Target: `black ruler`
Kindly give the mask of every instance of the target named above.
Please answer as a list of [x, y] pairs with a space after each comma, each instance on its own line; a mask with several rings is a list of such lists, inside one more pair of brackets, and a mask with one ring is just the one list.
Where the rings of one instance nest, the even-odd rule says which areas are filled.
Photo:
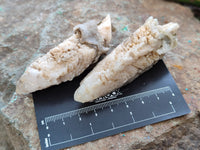
[[42, 150], [50, 150], [59, 149], [76, 145], [119, 133], [137, 128], [183, 115], [189, 113], [190, 111], [177, 86], [162, 60], [161, 60], [150, 70], [146, 72], [131, 83], [103, 97], [96, 99], [95, 102], [83, 104], [73, 101], [73, 95], [80, 83], [80, 82], [87, 73], [88, 72], [83, 73], [81, 76], [76, 78], [72, 81], [61, 84], [57, 86], [54, 86], [44, 90], [33, 93], [34, 102], [39, 134], [41, 146]]

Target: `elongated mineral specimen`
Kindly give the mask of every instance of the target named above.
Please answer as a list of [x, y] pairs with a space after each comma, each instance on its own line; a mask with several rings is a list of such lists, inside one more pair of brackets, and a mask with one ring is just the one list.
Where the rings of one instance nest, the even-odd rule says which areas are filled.
[[159, 25], [158, 21], [152, 17], [149, 17], [146, 21], [144, 25], [137, 30], [127, 39], [118, 46], [107, 56], [81, 81], [80, 86], [76, 91], [74, 97], [75, 100], [83, 103], [86, 102], [92, 101], [97, 98], [106, 94], [132, 81], [141, 74], [152, 67], [158, 60], [162, 58], [165, 53], [176, 46], [177, 41], [176, 36], [176, 32], [179, 27], [178, 23], [170, 23], [163, 25]]
[[110, 41], [112, 36], [111, 33], [111, 22], [109, 14], [103, 21], [98, 24], [96, 21], [90, 21], [84, 24], [77, 25], [74, 29], [74, 33], [72, 36], [56, 47], [52, 49], [44, 56], [39, 58], [35, 61], [29, 66], [28, 66], [26, 70], [17, 83], [16, 92], [19, 94], [27, 94], [39, 90], [46, 88], [50, 86], [59, 84], [59, 83], [72, 80], [75, 77], [79, 75], [91, 64], [95, 62], [99, 58], [101, 54], [105, 53], [108, 49], [108, 44]]

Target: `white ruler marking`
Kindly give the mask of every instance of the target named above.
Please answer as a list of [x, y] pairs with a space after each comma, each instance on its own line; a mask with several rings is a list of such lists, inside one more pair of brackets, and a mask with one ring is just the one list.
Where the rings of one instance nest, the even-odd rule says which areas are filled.
[[155, 94], [157, 99], [159, 100], [160, 99], [157, 94]]
[[72, 141], [73, 137], [72, 139], [72, 134], [70, 134], [70, 138]]
[[129, 106], [125, 100], [126, 109], [127, 108], [129, 108]]
[[79, 121], [81, 121], [82, 120], [79, 113], [78, 112]]
[[92, 126], [92, 125], [93, 124], [89, 123], [92, 133], [94, 136], [94, 132]]
[[49, 144], [51, 146], [52, 146], [50, 138], [48, 138]]
[[154, 118], [155, 117], [156, 117], [153, 111], [152, 113]]
[[97, 118], [98, 115], [95, 109], [94, 110], [95, 115]]
[[113, 130], [115, 127], [115, 126], [113, 122], [112, 123]]
[[131, 111], [130, 114], [132, 118], [133, 122], [135, 122], [135, 120]]
[[110, 107], [111, 112], [113, 112], [113, 110], [110, 104], [109, 108]]
[[49, 147], [48, 139], [46, 137], [45, 139], [45, 146], [46, 148]]
[[174, 112], [176, 112], [176, 111], [171, 101], [169, 101], [169, 103], [171, 106]]

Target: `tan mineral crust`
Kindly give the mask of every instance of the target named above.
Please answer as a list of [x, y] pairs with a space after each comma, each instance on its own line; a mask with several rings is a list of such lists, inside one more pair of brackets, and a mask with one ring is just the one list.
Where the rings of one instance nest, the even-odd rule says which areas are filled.
[[[152, 148], [157, 149], [161, 148], [166, 149], [190, 149], [199, 149], [200, 131], [199, 126], [200, 94], [200, 22], [193, 15], [190, 9], [175, 3], [158, 0], [138, 0], [122, 1], [118, 0], [112, 1], [79, 1], [81, 0], [67, 1], [62, 0], [58, 1], [44, 1], [37, 0], [33, 1], [1, 1], [0, 10], [0, 105], [1, 111], [0, 116], [3, 121], [0, 122], [6, 129], [9, 138], [4, 139], [7, 143], [10, 141], [16, 150], [39, 150], [40, 146], [32, 96], [19, 96], [14, 94], [16, 82], [22, 74], [27, 65], [34, 61], [38, 56], [42, 55], [72, 35], [74, 25], [93, 19], [103, 19], [107, 14], [111, 15], [113, 27], [113, 39], [111, 42], [114, 48], [139, 27], [150, 16], [157, 18], [161, 25], [170, 22], [177, 22], [180, 26], [177, 34], [178, 42], [178, 46], [170, 52], [166, 54], [163, 59], [176, 82], [192, 112], [188, 115], [126, 132], [69, 148], [71, 150], [91, 150], [95, 149], [100, 150], [115, 150], [148, 149]], [[1, 149], [13, 149], [2, 144]], [[5, 131], [1, 130], [0, 137], [5, 135]], [[188, 142], [194, 144], [187, 144]]]

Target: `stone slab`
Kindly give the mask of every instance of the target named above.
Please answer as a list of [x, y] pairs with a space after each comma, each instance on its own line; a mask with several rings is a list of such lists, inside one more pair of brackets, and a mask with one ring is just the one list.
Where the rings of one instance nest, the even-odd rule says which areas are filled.
[[157, 18], [161, 24], [173, 21], [180, 23], [180, 28], [177, 34], [179, 40], [177, 48], [173, 50], [164, 57], [164, 61], [175, 80], [191, 110], [191, 114], [185, 116], [127, 132], [70, 148], [71, 149], [82, 150], [86, 149], [90, 150], [95, 149], [132, 149], [145, 146], [149, 143], [155, 143], [156, 139], [168, 133], [178, 126], [195, 119], [200, 109], [200, 28], [200, 24], [198, 20], [194, 18], [192, 12], [187, 8], [175, 3], [159, 0], [136, 0], [122, 1], [118, 0], [112, 1], [89, 1], [85, 1], [77, 0], [73, 1], [59, 0], [60, 1], [52, 0], [42, 1], [38, 0], [30, 1], [12, 1], [0, 0], [0, 92], [0, 103], [2, 108], [0, 115], [3, 121], [10, 139], [11, 139], [13, 147], [17, 150], [25, 149], [38, 150], [40, 147], [33, 102], [31, 95], [27, 96], [17, 96], [14, 94], [16, 82], [24, 70], [27, 65], [37, 57], [41, 55], [71, 35], [73, 26], [91, 19], [97, 18], [101, 19], [109, 13], [111, 14], [114, 30], [113, 37], [116, 39], [112, 41], [113, 48], [138, 27], [151, 15]]

